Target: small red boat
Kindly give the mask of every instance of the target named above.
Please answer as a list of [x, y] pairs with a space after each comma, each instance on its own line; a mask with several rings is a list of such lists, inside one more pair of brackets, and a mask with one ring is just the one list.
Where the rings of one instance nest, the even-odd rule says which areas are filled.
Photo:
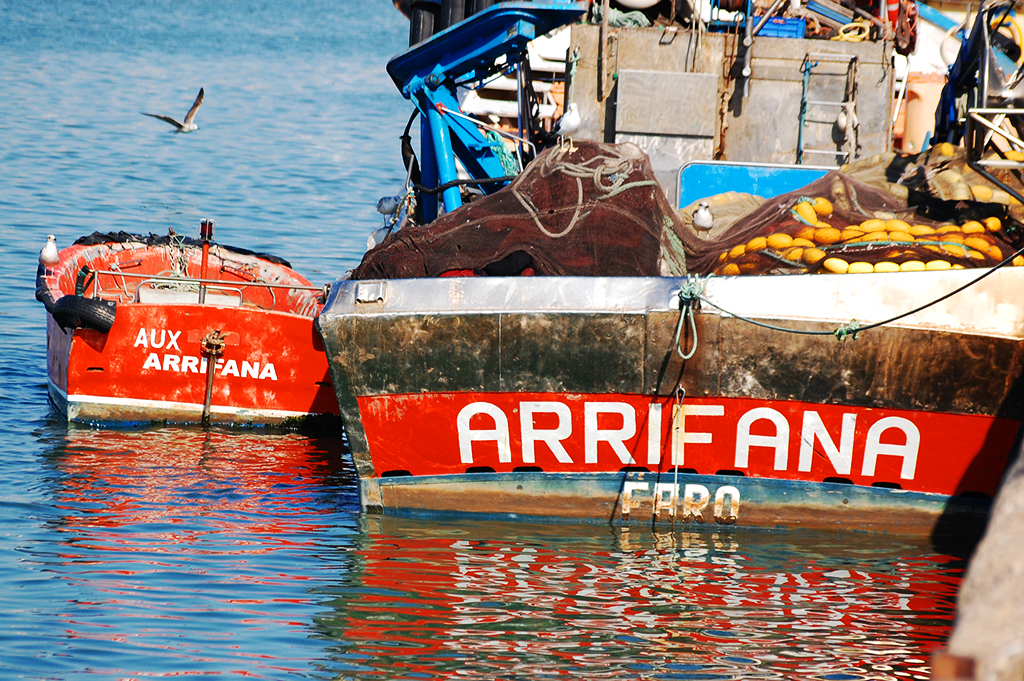
[[339, 412], [321, 340], [312, 325], [321, 310], [326, 290], [315, 286], [279, 258], [219, 244], [213, 240], [213, 221], [202, 221], [199, 240], [171, 233], [165, 236], [97, 232], [56, 253], [52, 237], [40, 255], [36, 296], [47, 308], [48, 387], [51, 401], [71, 421], [89, 423], [133, 423], [164, 422], [245, 425], [304, 425], [312, 417], [337, 417]]

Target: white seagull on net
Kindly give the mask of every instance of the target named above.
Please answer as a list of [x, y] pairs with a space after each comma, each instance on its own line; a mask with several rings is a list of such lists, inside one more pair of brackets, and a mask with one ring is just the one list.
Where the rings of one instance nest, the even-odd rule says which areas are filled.
[[704, 233], [710, 232], [713, 227], [713, 216], [706, 201], [701, 201], [692, 216], [692, 221], [693, 225], [699, 232]]
[[581, 124], [581, 117], [576, 103], [570, 103], [565, 111], [554, 124], [552, 132], [559, 137], [567, 137], [577, 132]]
[[40, 251], [39, 256], [39, 261], [45, 268], [49, 268], [59, 263], [59, 255], [56, 243], [55, 235], [51, 234], [47, 236], [47, 242]]
[[180, 122], [175, 119], [168, 116], [154, 114], [142, 112], [144, 115], [162, 120], [170, 124], [175, 127], [175, 132], [180, 132], [185, 133], [197, 130], [198, 126], [194, 122], [197, 112], [203, 101], [205, 89], [201, 88], [194, 102], [185, 117], [183, 122]]

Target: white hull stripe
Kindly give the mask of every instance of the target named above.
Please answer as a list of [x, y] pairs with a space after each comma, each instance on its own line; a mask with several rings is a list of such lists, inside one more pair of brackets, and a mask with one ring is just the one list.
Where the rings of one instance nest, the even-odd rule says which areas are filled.
[[[69, 395], [49, 380], [50, 389], [57, 392], [66, 402], [69, 411], [74, 407], [82, 407], [90, 404], [103, 405], [111, 405], [144, 409], [150, 409], [173, 410], [181, 412], [193, 412], [201, 413], [204, 405], [197, 403], [187, 403], [158, 400], [150, 400], [105, 396], [83, 395]], [[235, 415], [242, 414], [246, 416], [257, 415], [264, 417], [279, 419], [306, 416], [309, 412], [299, 411], [264, 409], [211, 405], [211, 414]]]

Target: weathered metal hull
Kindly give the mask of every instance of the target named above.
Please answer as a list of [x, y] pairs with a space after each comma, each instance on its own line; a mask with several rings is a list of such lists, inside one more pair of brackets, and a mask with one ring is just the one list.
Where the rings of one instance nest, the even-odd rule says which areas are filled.
[[[363, 507], [395, 514], [458, 514], [597, 522], [716, 522], [736, 525], [839, 527], [927, 533], [983, 514], [1013, 448], [1022, 415], [1021, 339], [1024, 334], [1024, 268], [1005, 268], [947, 300], [900, 321], [839, 342], [832, 335], [800, 335], [765, 329], [707, 306], [696, 314], [696, 340], [685, 327], [678, 345], [696, 352], [684, 362], [677, 349], [678, 289], [685, 280], [666, 278], [483, 278], [337, 283], [319, 322], [361, 484]], [[977, 278], [983, 270], [946, 272], [712, 278], [706, 283], [705, 297], [736, 315], [803, 331], [830, 331], [856, 318], [862, 325], [908, 311]]]

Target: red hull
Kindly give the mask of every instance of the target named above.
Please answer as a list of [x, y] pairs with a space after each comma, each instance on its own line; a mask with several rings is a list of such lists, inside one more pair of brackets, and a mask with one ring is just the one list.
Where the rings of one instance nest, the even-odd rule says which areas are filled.
[[672, 419], [677, 407], [672, 398], [631, 395], [594, 395], [535, 393], [437, 393], [362, 397], [358, 400], [376, 477], [404, 471], [412, 475], [452, 475], [488, 469], [501, 473], [529, 470], [551, 473], [588, 473], [642, 470], [672, 473], [674, 451], [680, 471], [702, 475], [739, 472], [747, 477], [812, 482], [844, 481], [864, 485], [947, 495], [978, 494], [990, 496], [996, 492], [1020, 423], [997, 417], [722, 397], [685, 399], [681, 419]]
[[[211, 266], [222, 288], [211, 286], [210, 302], [142, 302], [136, 284], [148, 269], [157, 273], [167, 265], [166, 249], [102, 245], [74, 246], [61, 252], [61, 263], [45, 279], [56, 300], [74, 290], [71, 282], [85, 262], [98, 271], [99, 287], [94, 282], [84, 295], [118, 301], [115, 321], [107, 333], [85, 327], [62, 330], [54, 316], [48, 316], [48, 376], [52, 400], [75, 422], [135, 422], [144, 421], [200, 422], [207, 393], [208, 355], [203, 352], [202, 341], [215, 329], [226, 337], [223, 352], [216, 358], [210, 402], [210, 421], [235, 424], [276, 424], [313, 415], [339, 414], [322, 343], [313, 326], [313, 315], [320, 310], [312, 286], [288, 267], [249, 256], [229, 253], [231, 266]], [[134, 280], [103, 270], [112, 264], [124, 270], [128, 261], [141, 272]], [[281, 284], [273, 288], [249, 286], [256, 278]], [[218, 291], [239, 291], [237, 305]]]

